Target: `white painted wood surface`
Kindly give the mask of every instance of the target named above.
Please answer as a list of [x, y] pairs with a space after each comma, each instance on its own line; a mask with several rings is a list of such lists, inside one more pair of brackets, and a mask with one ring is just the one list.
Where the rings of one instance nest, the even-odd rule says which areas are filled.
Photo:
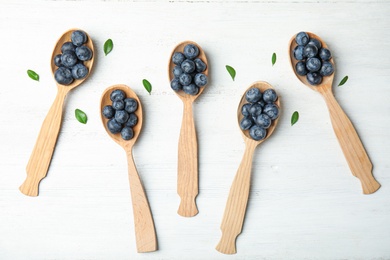
[[[4, 1], [0, 2], [0, 106], [0, 259], [390, 259], [390, 155], [390, 86], [390, 3], [386, 1], [303, 1], [236, 1], [232, 2], [218, 1]], [[288, 62], [287, 49], [290, 36], [301, 30], [314, 32], [325, 40], [333, 52], [337, 68], [335, 82], [348, 75], [349, 81], [342, 87], [334, 87], [335, 96], [354, 124], [374, 165], [373, 175], [383, 186], [373, 195], [363, 195], [358, 180], [352, 176], [332, 129], [327, 109], [321, 97], [295, 79]], [[230, 186], [244, 151], [244, 145], [236, 121], [236, 109], [243, 91], [255, 80], [266, 80], [277, 89], [283, 106], [280, 122], [273, 136], [257, 149], [254, 156], [252, 185], [243, 232], [237, 239], [237, 255], [225, 256], [214, 249], [221, 235], [219, 228]], [[96, 46], [96, 65], [90, 79], [69, 94], [60, 135], [48, 175], [41, 183], [39, 198], [26, 197], [17, 189], [26, 176], [25, 168], [43, 120], [57, 92], [50, 70], [50, 56], [56, 40], [64, 31], [74, 27], [82, 28], [92, 36]], [[176, 187], [177, 148], [182, 112], [182, 103], [169, 87], [167, 68], [170, 51], [179, 41], [194, 40], [204, 48], [210, 64], [210, 84], [194, 105], [199, 147], [200, 190], [197, 201], [200, 213], [194, 218], [183, 218], [176, 213], [179, 203]], [[131, 86], [143, 102], [145, 120], [142, 134], [134, 147], [135, 161], [147, 193], [155, 222], [159, 248], [157, 252], [137, 255], [125, 155], [122, 149], [109, 138], [101, 124], [99, 114], [99, 97], [106, 87], [120, 83]], [[89, 119], [86, 125], [80, 124], [73, 115], [76, 107], [86, 112]], [[109, 38], [113, 39], [115, 49], [106, 57], [102, 50], [103, 42]], [[145, 77], [154, 85], [151, 96], [144, 89], [141, 82]], [[236, 81], [232, 81], [225, 69], [227, 63], [237, 70]], [[32, 81], [25, 73], [28, 68], [40, 74], [40, 82]], [[300, 114], [299, 122], [291, 128], [290, 117], [296, 109]], [[277, 54], [277, 63], [271, 67], [272, 52]]]

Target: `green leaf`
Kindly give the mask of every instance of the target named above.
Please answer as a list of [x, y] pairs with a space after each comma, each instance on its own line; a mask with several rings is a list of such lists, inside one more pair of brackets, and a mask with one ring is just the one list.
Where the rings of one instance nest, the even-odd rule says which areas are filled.
[[299, 119], [299, 115], [298, 111], [296, 111], [292, 114], [291, 119], [291, 126], [295, 124], [298, 120]]
[[226, 68], [231, 77], [232, 77], [233, 81], [234, 81], [236, 74], [236, 72], [234, 68], [228, 65], [226, 65]]
[[27, 73], [30, 78], [36, 81], [39, 81], [39, 75], [35, 72], [32, 70], [27, 70]]
[[108, 39], [104, 44], [104, 52], [106, 56], [112, 51], [113, 47], [113, 41], [110, 39]]
[[277, 58], [276, 53], [273, 53], [272, 58], [272, 67], [276, 62]]
[[348, 76], [346, 76], [340, 81], [341, 82], [337, 85], [340, 86], [344, 85], [347, 81], [348, 80]]
[[147, 90], [150, 95], [152, 90], [152, 86], [151, 84], [148, 80], [144, 79], [143, 78], [143, 82], [142, 80], [145, 89]]
[[75, 109], [75, 116], [77, 120], [81, 123], [86, 124], [87, 122], [87, 116], [83, 111], [79, 109]]

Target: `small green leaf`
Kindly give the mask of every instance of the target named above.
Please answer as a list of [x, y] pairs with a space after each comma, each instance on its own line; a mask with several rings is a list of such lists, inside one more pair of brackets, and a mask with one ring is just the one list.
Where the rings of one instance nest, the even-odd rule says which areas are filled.
[[341, 82], [337, 85], [340, 86], [344, 85], [347, 81], [348, 80], [348, 76], [346, 76], [340, 81]]
[[272, 58], [272, 67], [276, 62], [277, 58], [276, 53], [273, 53]]
[[295, 124], [298, 120], [299, 119], [299, 115], [298, 111], [296, 111], [292, 114], [291, 121], [291, 126]]
[[145, 88], [148, 92], [150, 95], [152, 90], [152, 86], [151, 84], [148, 80], [144, 79], [142, 80], [144, 81], [142, 81]]
[[35, 72], [31, 70], [27, 70], [27, 73], [30, 78], [36, 81], [39, 81], [39, 75]]
[[226, 68], [231, 77], [232, 77], [233, 81], [234, 81], [236, 74], [236, 72], [234, 68], [228, 65], [226, 65]]
[[104, 44], [104, 52], [106, 56], [112, 51], [113, 47], [113, 41], [110, 39], [108, 39]]
[[87, 122], [87, 116], [83, 111], [79, 109], [75, 109], [75, 116], [77, 120], [81, 123], [86, 124]]

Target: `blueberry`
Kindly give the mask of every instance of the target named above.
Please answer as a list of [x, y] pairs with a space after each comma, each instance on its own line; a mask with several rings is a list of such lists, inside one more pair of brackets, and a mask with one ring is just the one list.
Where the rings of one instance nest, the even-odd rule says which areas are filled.
[[297, 60], [303, 60], [305, 58], [303, 54], [304, 46], [298, 45], [294, 48], [294, 58]]
[[115, 119], [118, 123], [122, 124], [126, 123], [129, 117], [129, 114], [124, 110], [117, 110], [115, 113]]
[[253, 121], [251, 117], [244, 117], [240, 122], [240, 128], [243, 130], [247, 130], [253, 125]]
[[122, 139], [127, 140], [129, 140], [133, 138], [134, 134], [134, 132], [132, 128], [130, 127], [124, 127], [121, 131], [121, 135]]
[[205, 71], [207, 66], [201, 59], [197, 58], [193, 60], [195, 61], [194, 62], [196, 66], [196, 71], [199, 72], [203, 72]]
[[264, 107], [263, 112], [269, 116], [272, 120], [276, 120], [274, 119], [278, 118], [279, 114], [279, 108], [274, 104], [270, 104], [272, 103], [268, 104]]
[[60, 67], [62, 65], [61, 60], [61, 56], [63, 55], [59, 54], [55, 56], [54, 59], [54, 64], [58, 67]]
[[183, 72], [183, 69], [182, 71], [181, 66], [177, 65], [173, 68], [173, 73], [175, 77], [179, 77]]
[[313, 45], [317, 47], [318, 51], [322, 46], [322, 45], [320, 41], [314, 38], [311, 38], [308, 43], [309, 45]]
[[110, 97], [111, 101], [124, 100], [126, 96], [126, 95], [122, 90], [118, 89], [117, 89], [113, 91], [112, 91], [110, 95]]
[[318, 48], [314, 45], [306, 45], [303, 50], [303, 54], [305, 58], [309, 58], [314, 57], [316, 56], [318, 52]]
[[80, 46], [84, 44], [87, 40], [87, 36], [85, 32], [78, 30], [77, 30], [73, 32], [71, 36], [72, 43], [77, 46]]
[[102, 113], [105, 118], [110, 119], [114, 117], [115, 115], [115, 109], [110, 105], [106, 105], [103, 109]]
[[138, 108], [138, 103], [136, 99], [132, 98], [127, 98], [124, 100], [125, 104], [125, 109], [128, 113], [132, 113], [135, 112]]
[[185, 59], [185, 57], [183, 53], [179, 52], [175, 52], [172, 56], [172, 62], [177, 65], [181, 65], [181, 64]]
[[319, 51], [319, 55], [321, 59], [325, 61], [329, 61], [330, 60], [332, 56], [331, 57], [331, 52], [329, 50], [325, 48], [321, 48]]
[[245, 117], [250, 115], [249, 108], [250, 110], [251, 104], [249, 103], [247, 103], [243, 105], [241, 111], [242, 115]]
[[253, 103], [249, 108], [249, 115], [254, 118], [255, 118], [261, 114], [263, 109], [262, 109], [261, 105], [257, 103]]
[[322, 75], [321, 77], [320, 73], [316, 72], [309, 72], [306, 76], [308, 82], [312, 85], [319, 85], [322, 81]]
[[76, 48], [76, 54], [78, 59], [82, 61], [86, 61], [91, 59], [92, 57], [92, 52], [90, 48], [84, 45]]
[[306, 68], [306, 63], [303, 61], [298, 61], [300, 62], [296, 63], [295, 68], [297, 74], [301, 76], [305, 76], [308, 72]]
[[62, 54], [61, 59], [61, 64], [65, 66], [66, 67], [70, 68], [74, 66], [78, 61], [78, 59], [75, 53], [76, 52], [70, 51], [66, 51]]
[[183, 91], [188, 94], [193, 95], [194, 95], [198, 94], [199, 90], [199, 86], [198, 88], [195, 84], [191, 83], [193, 84], [183, 86]]
[[89, 71], [87, 67], [81, 63], [79, 63], [72, 67], [72, 75], [74, 79], [82, 79], [86, 77], [87, 76]]
[[262, 99], [261, 99], [257, 102], [263, 109], [266, 104], [266, 102]]
[[191, 73], [195, 71], [195, 63], [191, 60], [188, 59], [184, 60], [181, 64], [181, 69], [182, 69], [184, 73]]
[[134, 127], [138, 122], [138, 118], [136, 114], [135, 113], [131, 113], [130, 112], [129, 117], [126, 123], [125, 122], [125, 126], [130, 127]]
[[122, 125], [114, 119], [110, 119], [107, 123], [107, 127], [109, 131], [113, 134], [115, 134], [121, 132], [122, 128]]
[[276, 101], [277, 97], [277, 95], [274, 89], [266, 89], [263, 93], [263, 97], [262, 95], [263, 100], [267, 103], [272, 103]]
[[322, 65], [320, 70], [320, 74], [323, 76], [327, 76], [331, 75], [334, 71], [334, 69], [332, 63], [328, 61], [324, 61]]
[[187, 85], [191, 84], [192, 80], [192, 78], [189, 74], [185, 73], [181, 74], [179, 77], [179, 81], [182, 86], [189, 86]]
[[64, 53], [66, 51], [71, 51], [75, 52], [76, 48], [76, 46], [71, 42], [66, 42], [62, 45], [61, 50], [61, 52]]
[[253, 87], [246, 92], [245, 96], [247, 101], [253, 103], [257, 102], [261, 99], [262, 95], [261, 91], [257, 88]]
[[266, 114], [263, 113], [261, 114], [260, 115], [256, 117], [256, 119], [255, 123], [259, 126], [265, 129], [269, 128], [271, 124], [271, 118]]
[[62, 85], [68, 85], [72, 83], [74, 79], [73, 79], [72, 75], [71, 70], [65, 67], [60, 67], [55, 71], [54, 75], [56, 82]]
[[207, 77], [206, 75], [202, 73], [197, 73], [199, 74], [196, 74], [194, 78], [194, 82], [197, 86], [202, 87], [206, 85], [208, 81]]
[[307, 33], [305, 32], [299, 32], [296, 36], [295, 40], [297, 44], [302, 46], [306, 45], [309, 41], [310, 38], [309, 37]]
[[307, 59], [306, 63], [306, 67], [308, 71], [312, 72], [319, 71], [321, 67], [321, 63], [320, 59], [316, 58], [317, 57], [314, 57]]
[[117, 100], [115, 101], [114, 102], [113, 100], [112, 105], [115, 110], [123, 110], [125, 106], [124, 103], [124, 101], [122, 100]]
[[184, 54], [188, 59], [192, 59], [196, 58], [199, 54], [199, 50], [197, 46], [193, 44], [189, 44], [184, 47]]
[[176, 91], [178, 91], [182, 89], [182, 85], [180, 83], [179, 78], [174, 78], [171, 82], [171, 88]]
[[253, 125], [249, 130], [249, 134], [252, 138], [253, 139], [257, 141], [261, 140], [265, 138], [267, 133], [266, 129], [263, 128], [257, 125]]

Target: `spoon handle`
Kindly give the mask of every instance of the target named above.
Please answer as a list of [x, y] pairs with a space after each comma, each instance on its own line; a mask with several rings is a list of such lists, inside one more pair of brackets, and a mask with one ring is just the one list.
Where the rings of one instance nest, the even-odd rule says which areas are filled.
[[131, 150], [131, 147], [127, 153], [128, 168], [128, 172], [132, 202], [134, 219], [135, 230], [137, 251], [139, 253], [157, 251], [157, 243], [155, 230], [154, 223], [149, 204], [143, 187], [134, 162]]
[[46, 176], [52, 157], [55, 147], [61, 124], [62, 120], [63, 105], [67, 92], [61, 88], [59, 88], [55, 99], [45, 119], [44, 120], [35, 145], [26, 168], [27, 177], [23, 184], [19, 188], [22, 193], [29, 196], [38, 196], [39, 183]]
[[251, 170], [252, 164], [253, 154], [256, 147], [256, 143], [249, 140], [246, 144], [245, 152], [231, 187], [226, 205], [221, 227], [222, 235], [221, 239], [216, 247], [216, 250], [225, 254], [236, 254], [236, 247], [235, 243], [237, 237], [241, 232], [244, 220], [250, 189]]
[[326, 101], [328, 107], [333, 128], [348, 164], [353, 175], [360, 180], [364, 194], [369, 194], [373, 193], [379, 189], [381, 185], [374, 179], [372, 172], [372, 164], [356, 131], [353, 125], [345, 113], [336, 100], [332, 92], [329, 90], [322, 93]]
[[196, 132], [193, 115], [192, 102], [184, 102], [184, 107], [182, 123], [179, 140], [178, 153], [178, 175], [177, 192], [181, 199], [180, 205], [178, 210], [178, 214], [185, 217], [191, 217], [196, 215], [198, 211], [195, 201], [195, 199], [198, 194], [198, 153]]

